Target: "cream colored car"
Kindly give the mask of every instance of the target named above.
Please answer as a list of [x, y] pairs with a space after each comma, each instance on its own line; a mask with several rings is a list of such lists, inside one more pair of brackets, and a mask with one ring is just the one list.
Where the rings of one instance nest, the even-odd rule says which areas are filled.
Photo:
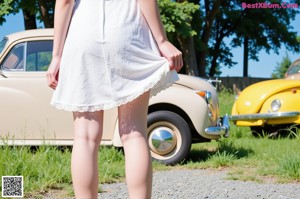
[[[51, 59], [53, 43], [53, 29], [38, 29], [12, 34], [4, 38], [0, 44], [0, 94], [1, 98], [0, 111], [0, 135], [2, 140], [1, 144], [18, 145], [39, 145], [43, 144], [60, 145], [72, 145], [72, 113], [58, 110], [49, 105], [52, 94], [52, 90], [47, 85], [45, 71], [46, 71]], [[148, 127], [148, 136], [151, 152], [153, 159], [157, 160], [165, 164], [174, 164], [180, 162], [186, 158], [190, 150], [192, 143], [216, 140], [223, 136], [227, 137], [229, 134], [229, 125], [227, 116], [219, 117], [219, 108], [217, 92], [212, 84], [208, 81], [200, 78], [180, 75], [180, 80], [172, 86], [151, 99], [149, 104]], [[118, 133], [117, 116], [116, 108], [105, 112], [104, 125], [104, 133], [101, 145], [111, 145], [117, 147], [122, 147]]]
[[283, 78], [288, 79], [300, 79], [300, 58], [299, 58], [293, 62], [290, 66], [285, 74], [285, 77]]

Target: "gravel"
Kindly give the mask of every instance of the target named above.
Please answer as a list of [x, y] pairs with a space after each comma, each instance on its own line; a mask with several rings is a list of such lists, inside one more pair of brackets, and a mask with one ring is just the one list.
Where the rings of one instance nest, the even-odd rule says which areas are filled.
[[[227, 175], [227, 171], [205, 170], [170, 170], [168, 171], [158, 171], [154, 173], [153, 184], [152, 199], [227, 199], [300, 199], [300, 183], [295, 183], [279, 184], [270, 182], [266, 183], [246, 182], [226, 179]], [[104, 199], [124, 199], [128, 198], [126, 183], [115, 183], [113, 184], [101, 184], [103, 192], [99, 194], [99, 198]]]

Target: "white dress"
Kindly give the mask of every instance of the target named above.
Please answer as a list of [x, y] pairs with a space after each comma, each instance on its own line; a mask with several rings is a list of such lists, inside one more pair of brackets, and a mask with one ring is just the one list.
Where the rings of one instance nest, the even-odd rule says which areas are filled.
[[177, 71], [170, 71], [168, 61], [163, 57], [161, 57], [152, 35], [139, 7], [137, 0], [76, 0], [76, 2], [67, 37], [65, 43], [60, 68], [58, 85], [52, 97], [51, 104], [57, 108], [69, 111], [88, 112], [108, 109], [122, 105], [136, 98], [145, 92], [149, 90], [151, 96], [168, 87], [178, 79]]

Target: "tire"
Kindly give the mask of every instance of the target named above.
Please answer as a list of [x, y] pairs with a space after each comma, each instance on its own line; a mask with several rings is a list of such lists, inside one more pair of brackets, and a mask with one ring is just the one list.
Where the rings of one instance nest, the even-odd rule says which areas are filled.
[[190, 151], [192, 142], [190, 129], [186, 121], [182, 117], [177, 114], [170, 111], [159, 111], [148, 114], [147, 125], [148, 141], [151, 153], [152, 159], [161, 163], [168, 165], [174, 165], [183, 161], [188, 155]]

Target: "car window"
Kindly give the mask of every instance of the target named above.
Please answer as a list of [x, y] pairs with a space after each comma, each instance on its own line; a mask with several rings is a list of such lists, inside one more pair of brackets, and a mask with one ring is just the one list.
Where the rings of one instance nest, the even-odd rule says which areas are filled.
[[9, 52], [9, 53], [5, 59], [1, 67], [4, 70], [24, 70], [24, 55], [25, 43], [21, 43], [17, 45]]
[[300, 60], [296, 61], [290, 66], [290, 67], [287, 73], [289, 75], [297, 73], [300, 73]]
[[7, 38], [3, 38], [3, 39], [0, 43], [0, 54], [1, 54], [8, 40]]
[[45, 71], [47, 70], [52, 58], [52, 55], [53, 41], [47, 40], [43, 41], [37, 41], [27, 42], [26, 61], [26, 71]]
[[[3, 70], [14, 71], [25, 71], [23, 70], [30, 71], [46, 71], [51, 61], [52, 55], [53, 41], [51, 40], [45, 40], [41, 41], [33, 41], [21, 43], [14, 46], [5, 59], [1, 67]], [[26, 62], [26, 67], [25, 65]]]

